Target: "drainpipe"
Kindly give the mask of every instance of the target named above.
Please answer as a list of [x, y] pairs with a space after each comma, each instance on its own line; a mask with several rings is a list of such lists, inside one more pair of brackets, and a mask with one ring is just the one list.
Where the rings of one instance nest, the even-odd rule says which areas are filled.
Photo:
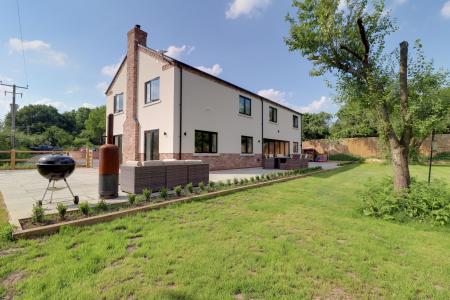
[[183, 75], [182, 68], [180, 65], [180, 85], [179, 112], [179, 160], [183, 159], [182, 158], [182, 100], [183, 82]]
[[264, 118], [264, 102], [263, 98], [259, 98], [261, 99], [261, 145], [262, 163], [262, 167], [264, 168], [265, 157], [264, 154]]

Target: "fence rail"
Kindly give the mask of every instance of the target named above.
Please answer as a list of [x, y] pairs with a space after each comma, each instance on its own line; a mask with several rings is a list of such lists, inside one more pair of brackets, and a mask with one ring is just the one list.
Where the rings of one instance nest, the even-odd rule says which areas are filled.
[[[4, 158], [0, 159], [0, 169], [7, 169], [11, 170], [35, 168], [35, 160], [39, 158], [37, 157], [44, 154], [62, 154], [72, 156], [75, 154], [78, 154], [74, 158], [78, 167], [93, 168], [93, 150], [86, 147], [86, 150], [82, 152], [80, 151], [59, 150], [57, 151], [44, 151], [22, 150], [0, 150], [0, 154], [6, 154], [10, 157], [6, 159]], [[20, 154], [31, 155], [27, 158], [21, 158], [17, 156]], [[19, 163], [23, 163], [28, 162], [33, 163], [28, 165], [22, 165]], [[77, 161], [77, 157], [84, 160], [81, 162]], [[2, 166], [2, 163], [7, 163], [7, 165]]]

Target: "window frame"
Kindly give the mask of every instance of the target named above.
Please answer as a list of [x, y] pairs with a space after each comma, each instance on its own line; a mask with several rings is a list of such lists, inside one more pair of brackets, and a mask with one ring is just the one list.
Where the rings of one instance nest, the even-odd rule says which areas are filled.
[[[278, 118], [277, 117], [277, 110], [278, 112], [277, 108], [273, 107], [274, 106], [269, 106], [269, 121], [275, 123], [277, 123]], [[273, 117], [274, 115], [274, 119]]]
[[[214, 154], [218, 153], [218, 134], [217, 132], [201, 130], [195, 130], [194, 135], [194, 153], [201, 154]], [[201, 152], [197, 152], [197, 133], [203, 134], [207, 134], [208, 136], [208, 151], [204, 152], [204, 147], [202, 147]], [[215, 136], [215, 152], [214, 149], [213, 140], [214, 140], [213, 136]], [[202, 136], [202, 140], [201, 141], [203, 145], [204, 136]]]
[[[158, 76], [144, 83], [144, 91], [145, 89], [144, 98], [144, 103], [146, 104], [153, 103], [159, 101], [160, 101], [160, 77]], [[156, 99], [151, 99], [152, 93], [152, 89], [151, 85], [153, 81], [158, 81], [158, 86], [159, 84], [158, 91], [158, 98]], [[148, 101], [148, 95], [150, 95], [150, 99]]]
[[298, 129], [299, 127], [299, 117], [297, 115], [293, 115], [293, 128], [294, 128]]
[[299, 152], [299, 143], [297, 142], [293, 142], [293, 152], [294, 154], [298, 154]]
[[[251, 136], [247, 136], [241, 135], [241, 154], [253, 154], [253, 137]], [[245, 150], [244, 152], [242, 151], [243, 141], [245, 144]], [[251, 145], [251, 151], [249, 151], [249, 145]]]
[[[118, 113], [123, 112], [123, 105], [124, 105], [123, 101], [123, 97], [124, 93], [123, 92], [121, 93], [115, 94], [113, 100], [113, 110], [115, 114]], [[120, 96], [121, 96], [121, 108], [120, 110], [116, 110], [117, 106], [117, 97]]]
[[[239, 95], [239, 113], [243, 115], [250, 116], [251, 116], [252, 110], [252, 99], [249, 98], [241, 95]], [[244, 102], [244, 109], [245, 110], [241, 111], [241, 103], [242, 99]], [[248, 105], [249, 110], [248, 112], [246, 104], [249, 103], [249, 107]]]

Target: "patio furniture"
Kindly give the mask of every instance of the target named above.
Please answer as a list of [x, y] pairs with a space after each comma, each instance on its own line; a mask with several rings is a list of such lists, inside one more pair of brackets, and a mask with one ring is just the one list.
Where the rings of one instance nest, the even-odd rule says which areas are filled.
[[283, 170], [290, 170], [303, 168], [307, 168], [308, 166], [308, 160], [305, 158], [300, 158], [296, 159], [290, 158], [284, 162], [280, 163], [280, 169]]

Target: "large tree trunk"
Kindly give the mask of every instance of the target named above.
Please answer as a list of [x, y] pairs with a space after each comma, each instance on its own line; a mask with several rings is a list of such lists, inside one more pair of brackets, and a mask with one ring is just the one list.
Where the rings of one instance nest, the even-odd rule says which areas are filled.
[[409, 145], [402, 145], [398, 143], [398, 141], [393, 140], [389, 139], [391, 151], [392, 158], [391, 158], [393, 166], [394, 172], [394, 187], [396, 190], [400, 190], [404, 189], [409, 188], [410, 182], [410, 177], [408, 156], [409, 152]]

